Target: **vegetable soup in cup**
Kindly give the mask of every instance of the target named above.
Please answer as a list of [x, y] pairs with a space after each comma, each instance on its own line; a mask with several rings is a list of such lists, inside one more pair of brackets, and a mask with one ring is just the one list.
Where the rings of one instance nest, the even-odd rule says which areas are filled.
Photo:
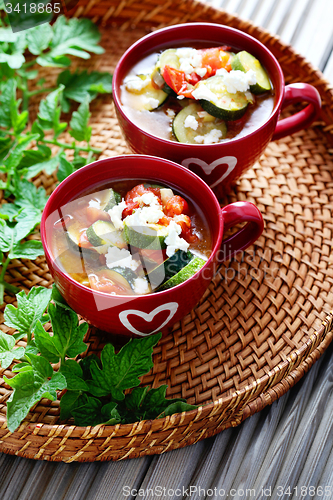
[[[157, 30], [141, 39], [130, 47], [120, 59], [113, 76], [113, 95], [119, 123], [129, 147], [136, 153], [158, 156], [172, 160], [192, 170], [205, 180], [219, 198], [229, 191], [234, 181], [258, 160], [270, 140], [286, 136], [310, 125], [320, 112], [321, 102], [318, 91], [310, 85], [299, 83], [285, 86], [281, 67], [271, 52], [261, 43], [247, 34], [226, 26], [207, 23], [187, 23]], [[309, 103], [304, 110], [278, 122], [281, 110], [289, 104], [302, 101]]]
[[[252, 203], [237, 202], [222, 209], [210, 188], [194, 173], [170, 161], [159, 158], [139, 155], [126, 155], [97, 161], [78, 170], [63, 181], [50, 197], [43, 213], [41, 231], [47, 262], [58, 289], [70, 306], [91, 324], [107, 332], [128, 336], [144, 336], [161, 330], [165, 332], [193, 308], [209, 285], [219, 263], [253, 243], [261, 234], [263, 227], [262, 215]], [[248, 223], [236, 233], [222, 243], [223, 231], [240, 222]]]

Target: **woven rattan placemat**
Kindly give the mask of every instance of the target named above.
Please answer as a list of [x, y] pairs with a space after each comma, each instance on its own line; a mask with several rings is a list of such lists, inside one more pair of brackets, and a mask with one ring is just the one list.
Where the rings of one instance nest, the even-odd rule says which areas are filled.
[[[159, 453], [188, 445], [233, 426], [277, 399], [297, 382], [325, 350], [332, 339], [332, 286], [333, 276], [332, 233], [333, 183], [332, 179], [333, 91], [317, 70], [277, 38], [247, 22], [197, 2], [187, 1], [127, 1], [81, 1], [70, 15], [90, 17], [101, 26], [106, 54], [81, 63], [79, 67], [113, 72], [115, 65], [126, 48], [153, 28], [189, 21], [206, 21], [227, 24], [250, 33], [266, 45], [277, 57], [284, 71], [286, 82], [302, 81], [317, 86], [323, 101], [322, 119], [309, 129], [269, 145], [261, 159], [239, 182], [235, 191], [225, 199], [225, 204], [238, 200], [253, 201], [262, 212], [265, 220], [265, 231], [255, 245], [237, 258], [222, 265], [201, 301], [154, 350], [154, 370], [142, 379], [142, 384], [157, 386], [167, 383], [169, 397], [183, 397], [193, 404], [202, 405], [196, 410], [162, 419], [115, 426], [77, 427], [65, 422], [59, 422], [59, 403], [43, 400], [36, 405], [16, 432], [11, 435], [6, 426], [6, 403], [11, 391], [1, 378], [9, 372], [0, 369], [0, 451], [31, 458], [70, 462], [76, 461], [115, 460]], [[119, 130], [111, 96], [97, 98], [92, 104], [93, 145], [104, 150], [102, 158], [128, 152]], [[8, 271], [8, 280], [26, 290], [36, 285], [51, 286], [51, 278], [43, 257], [34, 261], [14, 261]], [[103, 342], [97, 332], [91, 329], [86, 340], [91, 352], [98, 352]], [[51, 192], [56, 180], [42, 175], [35, 181]], [[44, 70], [47, 81], [53, 85], [58, 70]], [[5, 296], [6, 303], [14, 303], [13, 297]], [[8, 331], [1, 317], [1, 329]]]

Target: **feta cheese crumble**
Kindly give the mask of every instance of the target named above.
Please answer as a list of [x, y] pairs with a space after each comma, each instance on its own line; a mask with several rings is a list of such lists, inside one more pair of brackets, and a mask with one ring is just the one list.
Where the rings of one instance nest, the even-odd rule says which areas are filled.
[[184, 123], [184, 127], [186, 128], [190, 128], [194, 130], [198, 130], [197, 129], [199, 125], [198, 121], [196, 119], [193, 115], [188, 115], [185, 120]]
[[134, 271], [138, 268], [139, 262], [133, 259], [131, 254], [128, 250], [124, 249], [120, 249], [114, 246], [110, 246], [106, 255], [106, 264], [109, 269], [116, 267], [128, 268]]
[[166, 113], [168, 117], [172, 119], [173, 118], [174, 118], [176, 113], [175, 112], [175, 111], [169, 108], [170, 109], [167, 109]]
[[222, 131], [217, 129], [213, 129], [208, 133], [204, 135], [199, 135], [194, 137], [194, 139], [197, 143], [210, 144], [218, 142], [222, 137]]
[[136, 209], [135, 209], [131, 215], [127, 216], [124, 220], [127, 226], [135, 227], [142, 226], [146, 226], [149, 224], [156, 224], [160, 219], [164, 217], [164, 213], [159, 202], [158, 197], [151, 192], [142, 195], [134, 198], [135, 202], [143, 203], [145, 205]]
[[127, 207], [126, 203], [124, 199], [122, 199], [122, 201], [107, 212], [110, 214], [111, 221], [116, 229], [121, 229], [124, 227], [124, 223], [122, 220], [122, 214], [123, 210]]
[[203, 99], [214, 103], [217, 103], [217, 97], [205, 84], [201, 84], [199, 83], [198, 87], [192, 91], [192, 96], [197, 100]]
[[156, 109], [160, 104], [159, 100], [151, 97], [147, 97], [143, 96], [143, 102], [153, 109]]
[[143, 203], [141, 204], [152, 206], [160, 206], [159, 200], [157, 196], [152, 192], [147, 192], [140, 196], [135, 197], [133, 201], [136, 202]]
[[139, 92], [145, 88], [150, 82], [151, 81], [149, 77], [147, 75], [147, 77], [143, 79], [136, 75], [128, 75], [124, 80], [125, 88], [129, 91]]
[[[184, 71], [187, 76], [191, 75], [193, 72], [199, 75], [198, 71], [202, 72], [203, 68], [202, 67], [202, 54], [198, 50], [190, 48], [180, 48], [176, 50], [176, 55], [178, 56], [180, 65], [179, 70]], [[205, 69], [204, 75], [207, 71], [205, 67]]]
[[248, 90], [250, 86], [256, 83], [256, 76], [255, 72], [251, 69], [249, 71], [245, 72], [237, 70], [233, 70], [229, 72], [223, 68], [217, 70], [216, 73], [217, 76], [222, 76], [224, 84], [226, 88], [227, 92], [232, 93], [240, 92], [244, 92]]
[[171, 220], [169, 224], [168, 229], [168, 234], [165, 239], [165, 243], [167, 246], [166, 253], [168, 257], [174, 256], [175, 251], [179, 249], [180, 250], [187, 251], [189, 247], [189, 243], [184, 240], [184, 239], [179, 237], [182, 230], [180, 225], [178, 225], [175, 221]]
[[149, 284], [146, 278], [142, 277], [139, 277], [135, 279], [133, 283], [133, 290], [138, 294], [145, 294], [149, 292]]

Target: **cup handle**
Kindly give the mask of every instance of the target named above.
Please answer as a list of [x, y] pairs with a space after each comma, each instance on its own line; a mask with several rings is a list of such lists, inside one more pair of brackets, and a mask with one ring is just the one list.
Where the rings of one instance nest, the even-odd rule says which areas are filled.
[[278, 122], [272, 138], [273, 141], [292, 134], [308, 127], [319, 116], [321, 109], [321, 98], [319, 93], [315, 87], [305, 83], [293, 83], [285, 87], [285, 94], [281, 109], [283, 109], [289, 105], [295, 103], [305, 101], [309, 103], [304, 109], [297, 113]]
[[234, 256], [237, 252], [243, 250], [255, 242], [263, 232], [264, 224], [262, 215], [258, 208], [253, 204], [249, 202], [243, 202], [239, 201], [228, 205], [222, 208], [222, 215], [224, 222], [224, 231], [241, 222], [247, 222], [247, 224], [234, 234], [222, 241], [219, 261], [223, 261], [228, 260]]

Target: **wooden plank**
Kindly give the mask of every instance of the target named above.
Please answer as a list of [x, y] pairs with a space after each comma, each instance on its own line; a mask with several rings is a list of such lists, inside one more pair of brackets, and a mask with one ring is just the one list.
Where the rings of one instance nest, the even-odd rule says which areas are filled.
[[316, 2], [312, 2], [301, 30], [292, 37], [292, 44], [296, 50], [308, 59], [318, 68], [321, 62], [327, 46], [331, 41], [333, 33], [333, 4], [332, 0], [317, 0]]
[[[164, 498], [171, 500], [178, 500], [183, 497], [177, 493], [182, 492], [183, 488], [190, 484], [193, 473], [202, 461], [202, 455], [206, 444], [202, 441], [193, 446], [190, 446], [183, 449], [175, 450], [159, 456], [155, 456], [153, 461], [141, 485], [142, 490], [146, 492], [143, 496], [145, 500], [155, 500], [158, 496], [158, 491], [165, 492]], [[157, 485], [160, 491], [155, 490]]]
[[332, 51], [327, 63], [326, 64], [323, 71], [325, 77], [333, 86], [333, 51]]
[[[68, 496], [68, 500], [83, 500], [85, 497], [88, 500], [110, 500], [110, 498], [117, 500], [120, 499], [133, 498], [132, 495], [126, 496], [127, 490], [139, 489], [153, 461], [153, 457], [145, 457], [136, 459], [117, 462], [110, 462], [101, 464], [97, 464], [98, 471], [94, 478], [94, 482], [87, 496], [82, 497], [76, 496], [77, 497]], [[59, 500], [55, 498], [53, 500]]]
[[238, 13], [239, 15], [242, 19], [251, 20], [255, 14], [256, 10], [258, 9], [261, 2], [261, 0], [253, 0], [249, 1], [247, 0], [243, 0], [242, 4], [239, 7]]

